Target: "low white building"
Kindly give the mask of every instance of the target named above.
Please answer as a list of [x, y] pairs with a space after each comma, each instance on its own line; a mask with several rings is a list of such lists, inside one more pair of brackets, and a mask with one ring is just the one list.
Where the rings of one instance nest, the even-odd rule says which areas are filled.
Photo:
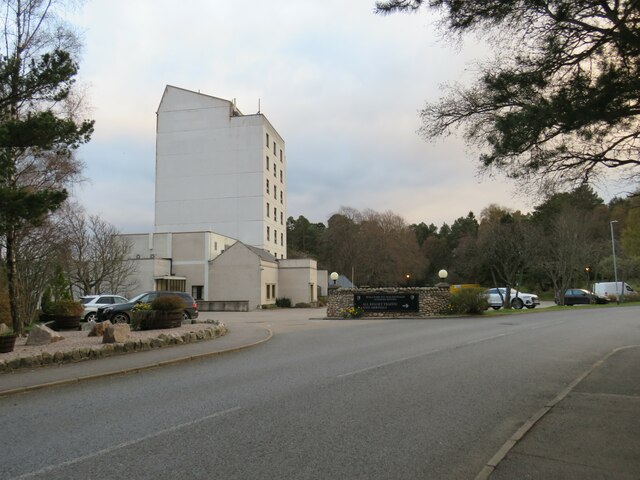
[[137, 263], [137, 282], [140, 291], [151, 290], [171, 290], [188, 292], [197, 300], [202, 310], [253, 310], [262, 306], [275, 304], [277, 298], [289, 298], [293, 306], [302, 302], [313, 305], [317, 303], [317, 266], [314, 260], [297, 260], [277, 259], [268, 252], [214, 232], [174, 232], [121, 235], [132, 245], [131, 256]]

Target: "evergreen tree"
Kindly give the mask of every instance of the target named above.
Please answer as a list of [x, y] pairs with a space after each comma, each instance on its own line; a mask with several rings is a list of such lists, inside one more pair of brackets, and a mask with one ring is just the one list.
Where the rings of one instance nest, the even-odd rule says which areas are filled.
[[486, 35], [495, 45], [496, 60], [479, 65], [479, 75], [471, 86], [453, 85], [440, 101], [428, 104], [421, 112], [423, 121], [422, 134], [427, 138], [434, 138], [461, 127], [469, 144], [482, 146], [480, 164], [483, 169], [498, 169], [527, 185], [533, 180], [544, 180], [552, 185], [580, 184], [613, 168], [627, 169], [636, 176], [640, 165], [640, 9], [637, 0], [604, 1], [598, 0], [505, 1], [501, 0], [389, 0], [377, 2], [377, 12], [415, 11], [423, 5], [442, 14], [445, 28], [456, 36], [472, 32]]
[[83, 143], [89, 141], [93, 128], [93, 121], [79, 121], [65, 107], [65, 102], [69, 97], [78, 68], [72, 54], [77, 45], [75, 38], [68, 29], [62, 27], [55, 16], [55, 10], [64, 2], [51, 0], [3, 0], [3, 16], [4, 50], [0, 64], [0, 231], [4, 237], [10, 309], [14, 330], [21, 334], [23, 325], [32, 319], [20, 319], [18, 312], [16, 254], [21, 227], [38, 224], [59, 207], [68, 195], [65, 187], [76, 178], [80, 170], [80, 164], [74, 159], [74, 151]]

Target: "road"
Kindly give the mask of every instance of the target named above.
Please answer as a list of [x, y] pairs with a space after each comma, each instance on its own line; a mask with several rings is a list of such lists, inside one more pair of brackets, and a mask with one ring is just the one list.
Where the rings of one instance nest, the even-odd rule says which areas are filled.
[[[640, 307], [603, 309], [583, 309], [497, 317], [408, 320], [347, 321], [307, 320], [278, 323], [277, 312], [254, 321], [272, 326], [276, 334], [271, 341], [253, 349], [196, 362], [1, 398], [0, 479], [25, 478], [68, 479], [196, 479], [473, 479], [485, 463], [520, 426], [547, 401], [614, 347], [640, 343]], [[233, 317], [223, 320], [233, 328]]]

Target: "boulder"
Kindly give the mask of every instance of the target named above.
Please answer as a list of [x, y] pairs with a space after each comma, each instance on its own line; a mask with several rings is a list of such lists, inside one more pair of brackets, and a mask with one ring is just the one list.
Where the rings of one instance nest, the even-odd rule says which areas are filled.
[[105, 332], [112, 324], [109, 320], [105, 320], [107, 321], [96, 323], [94, 322], [90, 332], [87, 336], [92, 337], [103, 336]]
[[103, 343], [123, 343], [127, 341], [131, 336], [131, 332], [129, 324], [123, 323], [116, 323], [118, 324], [110, 325], [105, 331], [103, 337]]
[[59, 333], [44, 325], [34, 325], [31, 330], [27, 339], [26, 344], [28, 346], [35, 346], [46, 345], [65, 339]]

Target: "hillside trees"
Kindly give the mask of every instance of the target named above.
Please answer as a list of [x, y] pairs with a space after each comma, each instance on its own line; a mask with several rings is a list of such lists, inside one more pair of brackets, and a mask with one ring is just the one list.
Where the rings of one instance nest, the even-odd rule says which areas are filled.
[[636, 0], [608, 1], [590, 0], [515, 1], [473, 0], [464, 2], [449, 0], [391, 0], [376, 2], [377, 12], [414, 11], [422, 6], [440, 13], [445, 31], [458, 36], [473, 33], [484, 35], [494, 46], [495, 59], [478, 66], [478, 75], [470, 86], [457, 84], [448, 86], [448, 93], [438, 101], [427, 104], [421, 112], [423, 125], [420, 131], [429, 140], [461, 128], [466, 140], [482, 152], [479, 157], [481, 169], [501, 171], [525, 184], [539, 181], [554, 185], [579, 185], [614, 168], [637, 176], [640, 163], [640, 36], [640, 9]]
[[74, 156], [74, 151], [83, 143], [89, 141], [93, 128], [93, 122], [77, 119], [67, 103], [78, 68], [74, 55], [78, 49], [78, 42], [73, 33], [56, 18], [56, 10], [64, 6], [64, 1], [48, 0], [5, 0], [1, 2], [3, 27], [3, 48], [0, 66], [0, 231], [3, 241], [11, 316], [14, 330], [20, 334], [24, 324], [32, 320], [23, 316], [18, 307], [21, 278], [18, 269], [21, 240], [31, 227], [41, 224], [67, 197], [66, 187], [78, 179], [82, 165]]
[[424, 258], [419, 252], [419, 247], [413, 230], [397, 215], [391, 212], [381, 213], [369, 210], [362, 212], [349, 208], [342, 208], [339, 213], [335, 214], [329, 219], [327, 228], [322, 238], [321, 259], [330, 269], [349, 276], [353, 282], [359, 285], [380, 286], [394, 286], [407, 283], [407, 274], [410, 279], [421, 276], [426, 264]]

